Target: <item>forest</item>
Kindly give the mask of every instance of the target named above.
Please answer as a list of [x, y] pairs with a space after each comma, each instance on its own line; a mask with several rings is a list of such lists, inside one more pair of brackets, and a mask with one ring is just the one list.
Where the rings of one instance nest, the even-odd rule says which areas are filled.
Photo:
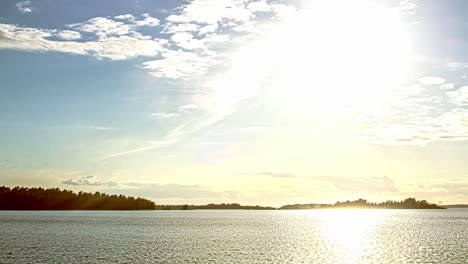
[[[12, 188], [0, 186], [0, 210], [149, 210], [184, 210], [207, 209], [235, 209], [258, 210], [273, 210], [277, 208], [266, 206], [246, 206], [235, 203], [227, 203], [200, 205], [157, 205], [152, 201], [147, 199], [130, 197], [122, 195], [111, 195], [98, 192], [93, 193], [81, 192], [76, 193], [70, 190], [62, 190], [58, 188], [52, 188], [46, 189], [38, 187], [39, 188], [16, 187]], [[360, 199], [353, 201], [337, 202], [334, 204], [301, 204], [285, 205], [277, 209], [344, 209], [348, 208], [357, 209], [446, 209], [443, 207], [429, 203], [425, 200], [417, 200], [414, 198], [406, 198], [405, 200], [399, 201], [387, 201], [379, 203], [368, 202], [366, 199]]]
[[122, 195], [110, 195], [97, 192], [93, 193], [81, 192], [75, 193], [70, 190], [62, 190], [58, 188], [51, 188], [47, 189], [41, 188], [33, 188], [19, 187], [9, 188], [1, 185], [0, 190], [0, 210], [132, 210], [155, 209], [156, 206], [154, 202], [146, 199], [140, 198], [129, 197]]
[[443, 207], [441, 207], [435, 204], [428, 203], [426, 200], [417, 200], [414, 198], [406, 198], [405, 200], [399, 201], [393, 201], [389, 200], [384, 202], [378, 203], [369, 202], [364, 199], [360, 199], [353, 201], [337, 202], [334, 204], [304, 204], [286, 205], [281, 207], [280, 209], [330, 209], [334, 208], [339, 209], [344, 209], [348, 208], [353, 209], [446, 209]]

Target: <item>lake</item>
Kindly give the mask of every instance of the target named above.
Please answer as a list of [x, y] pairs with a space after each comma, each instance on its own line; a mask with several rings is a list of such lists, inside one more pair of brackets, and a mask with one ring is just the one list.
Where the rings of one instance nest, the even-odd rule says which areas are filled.
[[468, 263], [468, 209], [426, 210], [288, 210], [266, 211], [231, 210], [157, 211], [0, 211], [0, 263], [189, 263]]

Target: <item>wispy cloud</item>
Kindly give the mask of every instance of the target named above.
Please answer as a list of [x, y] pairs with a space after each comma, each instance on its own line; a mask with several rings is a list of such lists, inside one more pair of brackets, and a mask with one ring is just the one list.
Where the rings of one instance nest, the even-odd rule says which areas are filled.
[[278, 178], [291, 179], [298, 179], [316, 181], [325, 182], [329, 182], [336, 188], [341, 191], [349, 193], [370, 193], [393, 192], [397, 192], [398, 190], [396, 186], [394, 181], [390, 178], [385, 176], [383, 177], [367, 177], [345, 176], [303, 176], [288, 172], [276, 172], [266, 171], [268, 172], [244, 173], [237, 173], [233, 175], [248, 176], [262, 176]]
[[[140, 67], [156, 77], [176, 80], [182, 86], [186, 85], [203, 91], [210, 99], [202, 98], [197, 104], [200, 117], [196, 119], [187, 119], [159, 140], [173, 142], [175, 138], [179, 139], [215, 124], [235, 111], [238, 103], [245, 99], [256, 95], [259, 88], [270, 80], [271, 75], [249, 70], [253, 68], [265, 69], [271, 66], [265, 58], [271, 58], [271, 51], [246, 52], [238, 48], [248, 41], [254, 41], [266, 36], [270, 29], [267, 25], [298, 15], [296, 8], [292, 5], [273, 3], [269, 1], [194, 0], [185, 3], [164, 19], [160, 20], [148, 14], [125, 14], [109, 17], [94, 17], [80, 23], [69, 24], [67, 30], [34, 28], [8, 24], [0, 24], [0, 49], [13, 49], [44, 52], [53, 51], [90, 56], [100, 59], [125, 60], [142, 57]], [[441, 110], [447, 102], [462, 107], [466, 105], [466, 91], [463, 87], [454, 91], [455, 85], [446, 78], [429, 74], [422, 77], [404, 91], [395, 101], [402, 105], [392, 106], [395, 122], [381, 122], [388, 119], [388, 114], [371, 111], [362, 115], [362, 120], [366, 121], [362, 126], [362, 136], [367, 138], [369, 142], [381, 144], [421, 144], [434, 140], [457, 140], [466, 138], [466, 120], [461, 115], [466, 114], [464, 108], [446, 108], [442, 111], [430, 111], [430, 107]], [[161, 119], [173, 117], [196, 109], [182, 109], [157, 112], [152, 115]], [[426, 91], [434, 86], [450, 91], [446, 95], [433, 99], [427, 97]], [[153, 27], [154, 32], [166, 34], [166, 39], [146, 35], [143, 27]], [[400, 1], [399, 6], [410, 11], [417, 5], [417, 1]], [[118, 152], [129, 154], [150, 149], [152, 147], [137, 147], [133, 150]], [[450, 67], [457, 69], [465, 67], [464, 63], [452, 63]], [[246, 63], [250, 63], [252, 67], [246, 68]], [[264, 48], [268, 43], [260, 42]], [[412, 113], [417, 108], [419, 113]]]
[[115, 187], [119, 185], [118, 183], [111, 181], [103, 181], [99, 180], [94, 176], [83, 176], [73, 179], [68, 179], [61, 182], [66, 185], [77, 186], [96, 186], [111, 187]]
[[320, 176], [312, 178], [315, 180], [326, 181], [331, 183], [338, 189], [345, 192], [354, 193], [358, 193], [362, 192], [369, 193], [394, 192], [398, 191], [393, 180], [388, 177], [362, 177], [328, 176]]
[[198, 198], [210, 198], [231, 197], [236, 196], [236, 193], [231, 191], [225, 192], [219, 191], [215, 191], [209, 188], [198, 185], [168, 184], [140, 183], [129, 182], [119, 183], [112, 181], [103, 181], [94, 176], [80, 176], [82, 177], [73, 178], [62, 181], [63, 184], [71, 186], [80, 186], [101, 187], [100, 191], [111, 194], [121, 194], [140, 197], [155, 198], [179, 198], [183, 199]]
[[455, 84], [453, 83], [447, 83], [443, 84], [439, 86], [441, 88], [439, 89], [446, 90], [453, 90], [455, 88]]
[[399, 6], [398, 6], [400, 10], [404, 13], [411, 14], [413, 14], [415, 10], [418, 6], [418, 4], [419, 0], [403, 0], [399, 1]]
[[127, 20], [132, 21], [136, 20], [135, 16], [134, 16], [130, 14], [124, 14], [122, 15], [114, 16], [115, 19], [122, 20]]
[[[94, 56], [100, 59], [126, 60], [138, 57], [147, 57], [154, 58], [143, 63], [142, 67], [151, 72], [154, 76], [172, 79], [179, 79], [196, 77], [204, 75], [212, 65], [227, 63], [219, 59], [226, 50], [220, 49], [220, 43], [226, 46], [228, 36], [247, 24], [251, 24], [256, 19], [255, 12], [260, 12], [259, 8], [254, 8], [243, 1], [228, 0], [216, 1], [206, 1], [194, 0], [178, 8], [175, 14], [169, 15], [161, 26], [161, 21], [147, 13], [138, 16], [131, 14], [124, 14], [111, 17], [97, 17], [91, 18], [86, 21], [67, 25], [70, 30], [45, 29], [7, 24], [0, 24], [0, 30], [2, 37], [5, 41], [0, 41], [0, 49], [16, 49], [28, 51], [52, 51], [84, 55]], [[142, 27], [159, 27], [159, 31], [169, 34], [168, 40], [164, 38], [154, 38], [144, 34], [138, 29]], [[17, 7], [24, 12], [31, 12], [30, 1], [17, 2]], [[272, 4], [269, 10], [272, 16], [276, 16], [280, 4]], [[87, 35], [86, 41], [74, 41], [82, 38], [82, 34]], [[97, 39], [90, 38], [89, 34], [94, 35]], [[219, 23], [223, 25], [222, 29], [217, 27]]]
[[212, 64], [211, 58], [202, 56], [192, 52], [188, 52], [181, 50], [168, 50], [162, 53], [162, 59], [153, 60], [147, 61], [143, 63], [143, 68], [149, 71], [153, 76], [172, 79], [191, 78], [200, 76], [206, 73]]
[[170, 118], [178, 116], [178, 114], [176, 113], [170, 113], [160, 112], [158, 113], [153, 113], [151, 114], [152, 116], [157, 118], [162, 119]]
[[[196, 24], [192, 23], [186, 23], [178, 24], [168, 23], [170, 24], [166, 24], [162, 32], [165, 33], [171, 34], [179, 32], [193, 32], [198, 31], [199, 33], [200, 27], [200, 26]], [[217, 29], [215, 28], [214, 28], [213, 31]]]
[[252, 13], [245, 6], [244, 1], [224, 0], [208, 0], [202, 1], [200, 0], [191, 1], [182, 7], [180, 14], [168, 16], [167, 21], [179, 23], [190, 22], [192, 21], [200, 23], [213, 25], [224, 20], [240, 23], [248, 21], [252, 17]]
[[74, 40], [81, 39], [81, 35], [80, 32], [69, 30], [64, 30], [57, 33], [57, 35], [58, 37], [64, 40]]
[[[450, 102], [457, 105], [462, 106], [468, 106], [468, 86], [463, 86], [456, 90], [447, 92], [447, 96], [448, 96]], [[466, 116], [465, 121], [465, 122], [468, 126], [468, 116]]]
[[443, 179], [431, 180], [414, 184], [412, 184], [412, 188], [415, 188], [415, 191], [422, 191], [431, 192], [429, 191], [438, 192], [447, 192], [455, 194], [462, 194], [468, 197], [468, 178], [446, 178], [448, 179]]
[[189, 105], [184, 105], [180, 107], [179, 111], [186, 112], [188, 112], [196, 110], [199, 108], [197, 105], [193, 104], [187, 104]]
[[151, 142], [150, 142], [144, 146], [130, 149], [117, 152], [113, 153], [104, 156], [99, 160], [104, 160], [121, 156], [137, 153], [154, 149], [158, 146], [158, 144]]
[[113, 20], [109, 18], [101, 17], [96, 17], [85, 21], [87, 22], [72, 24], [68, 25], [68, 27], [76, 30], [84, 32], [93, 33], [97, 36], [103, 39], [108, 37], [115, 36], [120, 36], [129, 34], [131, 31], [131, 24], [127, 24], [123, 22]]
[[171, 36], [171, 40], [178, 46], [186, 50], [206, 50], [206, 46], [205, 46], [204, 42], [196, 38], [189, 32], [176, 32]]
[[95, 33], [98, 37], [103, 38], [114, 36], [131, 35], [137, 37], [147, 39], [151, 37], [147, 36], [143, 36], [135, 30], [142, 26], [147, 26], [154, 27], [159, 25], [159, 20], [146, 13], [142, 15], [144, 19], [138, 20], [132, 15], [128, 14], [119, 16], [115, 16], [115, 19], [122, 20], [124, 21], [117, 21], [113, 19], [104, 17], [98, 17], [92, 18], [82, 23], [71, 24], [67, 25], [70, 28], [80, 31], [85, 32]]
[[[381, 144], [400, 145], [402, 144], [423, 145], [429, 142], [438, 140], [451, 141], [468, 140], [468, 110], [463, 108], [454, 108], [451, 110], [440, 113], [436, 115], [423, 112], [424, 108], [419, 107], [420, 114], [413, 116], [409, 115], [402, 117], [398, 123], [387, 122], [371, 123], [365, 130], [365, 135], [371, 143]], [[462, 104], [465, 102], [462, 95], [456, 93], [452, 95], [453, 103]]]
[[31, 1], [22, 1], [17, 3], [16, 2], [16, 6], [18, 10], [18, 11], [24, 14], [27, 13], [31, 13], [33, 10], [31, 6]]
[[[99, 19], [89, 24], [85, 24], [78, 26], [74, 26], [75, 30], [95, 33], [99, 40], [84, 41], [78, 42], [69, 40], [78, 38], [80, 34], [72, 31], [62, 31], [24, 27], [6, 24], [0, 24], [0, 31], [2, 36], [2, 41], [0, 41], [0, 49], [16, 49], [28, 51], [53, 51], [83, 55], [87, 55], [114, 60], [124, 60], [140, 56], [152, 57], [157, 55], [164, 50], [165, 40], [155, 39], [150, 39], [122, 25], [114, 23], [108, 19]], [[52, 36], [66, 41], [55, 40], [51, 40]]]
[[[456, 202], [457, 203], [466, 203], [468, 196], [468, 177], [462, 178], [464, 177], [454, 178], [438, 179], [432, 179], [422, 182], [417, 182], [409, 184], [404, 189], [400, 190], [407, 195], [411, 195], [415, 196], [424, 197], [436, 200], [436, 201], [444, 197], [443, 199], [448, 199]], [[445, 201], [438, 201], [439, 204], [443, 204]]]
[[83, 128], [92, 130], [103, 131], [108, 131], [115, 130], [116, 128], [108, 126], [83, 126]]
[[451, 62], [447, 63], [447, 68], [448, 66], [449, 70], [453, 71], [457, 71], [462, 70], [466, 68], [468, 68], [468, 63], [464, 62]]
[[426, 76], [419, 79], [419, 81], [424, 85], [440, 85], [445, 83], [445, 79], [440, 77], [428, 76]]
[[286, 172], [258, 172], [256, 173], [236, 173], [235, 175], [255, 176], [266, 176], [278, 178], [308, 178], [306, 177], [302, 177], [292, 173]]
[[141, 20], [135, 20], [135, 25], [139, 26], [143, 26], [154, 27], [159, 25], [160, 23], [160, 21], [158, 19], [151, 16], [147, 13], [145, 13], [141, 16], [145, 17]]
[[159, 199], [163, 198], [184, 199], [207, 198], [218, 198], [228, 196], [232, 197], [236, 193], [230, 192], [215, 191], [209, 188], [198, 185], [167, 184], [138, 183], [125, 183], [124, 187], [114, 188], [108, 188], [102, 189], [103, 192], [110, 193], [121, 194]]
[[381, 112], [377, 111], [361, 113], [363, 120], [363, 125], [362, 134], [369, 142], [377, 144], [396, 145], [424, 145], [430, 142], [437, 141], [459, 141], [468, 139], [468, 113], [466, 107], [468, 104], [468, 87], [464, 86], [457, 88], [453, 82], [448, 82], [446, 78], [431, 76], [425, 76], [418, 79], [416, 83], [408, 86], [403, 86], [397, 89], [393, 98], [389, 103], [388, 112]]

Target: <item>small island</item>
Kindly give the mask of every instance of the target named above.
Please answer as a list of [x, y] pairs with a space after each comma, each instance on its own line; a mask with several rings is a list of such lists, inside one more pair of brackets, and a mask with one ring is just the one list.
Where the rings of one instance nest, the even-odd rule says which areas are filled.
[[2, 185], [0, 188], [0, 210], [134, 210], [155, 209], [155, 202], [141, 198], [128, 197], [123, 195], [110, 195], [97, 192], [93, 193], [81, 192], [75, 193], [70, 190], [62, 190], [58, 188], [51, 188], [47, 189], [41, 188], [37, 188], [15, 187], [11, 189]]
[[379, 203], [375, 203], [369, 202], [364, 199], [360, 199], [353, 201], [337, 202], [334, 204], [304, 204], [286, 205], [279, 208], [280, 209], [447, 209], [434, 204], [429, 203], [425, 200], [417, 200], [414, 198], [406, 198], [405, 200], [399, 201], [387, 201]]

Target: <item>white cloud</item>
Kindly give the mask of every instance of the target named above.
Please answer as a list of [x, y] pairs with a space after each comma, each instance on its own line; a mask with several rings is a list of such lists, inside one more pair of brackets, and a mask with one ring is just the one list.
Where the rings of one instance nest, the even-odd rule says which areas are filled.
[[217, 30], [218, 26], [218, 25], [216, 24], [212, 25], [207, 25], [199, 29], [198, 34], [202, 35], [205, 34], [215, 32]]
[[[31, 51], [54, 51], [93, 56], [101, 59], [124, 60], [141, 56], [155, 58], [146, 62], [141, 66], [155, 76], [174, 79], [185, 79], [203, 76], [212, 66], [221, 64], [225, 66], [229, 64], [229, 53], [246, 39], [249, 32], [255, 24], [255, 16], [248, 7], [249, 1], [223, 0], [193, 0], [177, 9], [176, 13], [167, 17], [161, 33], [169, 34], [168, 40], [164, 39], [154, 39], [150, 36], [144, 36], [138, 29], [144, 26], [160, 26], [160, 21], [147, 13], [141, 15], [141, 19], [131, 14], [124, 14], [111, 17], [97, 17], [91, 18], [84, 22], [67, 25], [70, 30], [43, 29], [22, 27], [14, 25], [0, 24], [1, 35], [5, 40], [0, 43], [0, 48], [15, 49]], [[281, 8], [279, 4], [271, 4], [271, 15]], [[250, 6], [258, 11], [259, 7]], [[243, 34], [239, 34], [240, 30], [244, 30]], [[53, 40], [54, 36], [60, 40]], [[87, 41], [73, 41], [78, 39]], [[217, 30], [223, 31], [222, 35]]]
[[468, 86], [457, 88], [454, 83], [450, 82], [442, 77], [426, 76], [417, 80], [415, 84], [408, 86], [402, 86], [396, 89], [393, 94], [393, 98], [388, 101], [384, 111], [377, 111], [378, 109], [360, 114], [362, 118], [361, 129], [361, 135], [371, 143], [375, 144], [398, 145], [416, 145], [423, 146], [430, 142], [437, 141], [461, 141], [468, 140], [468, 108]]
[[[162, 33], [173, 33], [170, 37], [171, 41], [178, 47], [188, 51], [198, 51], [193, 57], [200, 56], [210, 60], [210, 64], [227, 63], [227, 59], [232, 48], [237, 48], [247, 39], [249, 35], [255, 36], [258, 30], [255, 28], [258, 23], [255, 19], [256, 17], [248, 7], [250, 1], [222, 0], [194, 0], [180, 7], [178, 13], [166, 17], [167, 23]], [[270, 5], [270, 16], [277, 16], [285, 6], [286, 5], [264, 3], [264, 5]], [[172, 75], [164, 74], [168, 78], [179, 78], [183, 75], [177, 74], [170, 74]], [[202, 75], [207, 71], [204, 69], [195, 71]], [[189, 76], [195, 77], [194, 73]], [[220, 61], [218, 59], [224, 56]], [[203, 50], [202, 54], [198, 53]], [[252, 8], [256, 8], [254, 4]], [[196, 63], [197, 66], [201, 64]]]
[[171, 33], [171, 34], [179, 32], [187, 32], [198, 31], [200, 27], [199, 25], [191, 23], [187, 23], [177, 24], [168, 23], [165, 27], [163, 31], [163, 33]]
[[179, 111], [186, 112], [196, 110], [199, 108], [197, 105], [193, 104], [187, 104], [189, 105], [184, 105], [180, 107]]
[[[95, 17], [81, 23], [68, 25], [70, 30], [79, 33], [82, 41], [73, 41], [71, 34], [61, 33], [63, 40], [67, 37], [68, 41], [58, 41], [53, 37], [59, 37], [60, 31], [55, 29], [50, 30], [19, 27], [12, 25], [6, 34], [1, 35], [9, 40], [0, 43], [0, 48], [10, 48], [33, 51], [57, 51], [92, 56], [100, 59], [123, 60], [139, 57], [150, 57], [141, 66], [156, 77], [178, 79], [181, 84], [184, 80], [197, 78], [195, 84], [200, 89], [212, 89], [210, 81], [206, 82], [205, 75], [213, 65], [221, 65], [221, 70], [229, 67], [233, 49], [237, 49], [247, 40], [251, 40], [260, 36], [244, 30], [246, 24], [248, 29], [256, 25], [255, 16], [247, 7], [248, 1], [204, 1], [194, 0], [178, 9], [179, 14], [167, 18], [168, 23], [160, 28], [167, 31], [169, 42], [164, 39], [154, 39], [150, 36], [143, 36], [139, 29], [143, 26], [157, 26], [161, 22], [147, 14], [142, 14], [143, 18], [128, 14], [112, 17]], [[163, 137], [167, 142], [172, 142], [209, 126], [223, 119], [227, 113], [233, 110], [227, 105], [223, 110], [213, 114], [206, 114], [197, 120], [184, 123]], [[114, 153], [104, 158], [125, 155], [156, 148], [155, 144], [147, 144], [130, 149]], [[171, 113], [155, 113], [155, 117], [169, 117]], [[181, 108], [177, 113], [188, 112], [195, 109]], [[211, 13], [206, 10], [220, 10], [222, 13]], [[275, 10], [269, 16], [275, 16]], [[17, 34], [12, 37], [12, 31]]]
[[164, 119], [176, 117], [184, 113], [190, 113], [198, 109], [199, 108], [197, 105], [193, 104], [187, 104], [189, 105], [184, 105], [180, 107], [179, 108], [176, 112], [164, 112], [152, 113], [151, 115], [156, 118], [160, 119]]
[[82, 38], [80, 32], [68, 30], [64, 30], [62, 31], [61, 31], [56, 35], [60, 38], [66, 40], [74, 40]]
[[158, 60], [147, 61], [143, 63], [143, 68], [144, 68], [150, 71], [150, 73], [157, 77], [161, 77], [174, 79], [185, 78], [197, 77], [202, 75], [206, 73], [211, 64], [210, 58], [204, 57], [191, 52], [187, 52], [180, 50], [175, 51], [170, 49], [162, 54], [163, 58]]
[[440, 77], [426, 76], [419, 79], [420, 83], [424, 85], [440, 85], [445, 83], [445, 79], [444, 79]]
[[[451, 91], [447, 92], [447, 96], [448, 96], [450, 102], [457, 105], [464, 106], [468, 106], [468, 86], [464, 86], [454, 91]], [[468, 120], [468, 115], [467, 118]]]
[[272, 6], [266, 3], [266, 1], [255, 1], [257, 2], [252, 2], [247, 5], [247, 8], [253, 12], [257, 13], [258, 12], [268, 12], [272, 10]]
[[84, 176], [74, 179], [70, 179], [62, 181], [63, 184], [75, 186], [98, 186], [111, 187], [115, 187], [119, 186], [119, 184], [115, 182], [110, 181], [106, 182], [99, 180], [96, 177], [92, 176]]
[[402, 9], [407, 10], [411, 10], [415, 8], [416, 6], [416, 4], [417, 0], [401, 0], [399, 4], [399, 7]]
[[131, 26], [122, 22], [113, 20], [108, 18], [100, 17], [94, 17], [83, 23], [80, 23], [68, 25], [69, 27], [79, 31], [95, 33], [99, 38], [105, 38], [111, 36], [119, 36], [129, 34], [131, 30]]
[[402, 95], [411, 96], [417, 95], [422, 93], [425, 90], [419, 85], [411, 85], [407, 87], [402, 91], [401, 92]]
[[21, 1], [16, 4], [17, 10], [24, 14], [26, 13], [30, 13], [32, 12], [32, 8], [30, 7], [31, 3], [31, 1]]
[[171, 36], [171, 40], [176, 43], [176, 45], [184, 49], [188, 50], [205, 49], [205, 46], [203, 42], [197, 39], [193, 38], [192, 34], [188, 32], [177, 32]]
[[56, 51], [84, 55], [89, 54], [89, 47], [87, 47], [85, 43], [74, 42], [70, 41], [54, 41], [46, 39], [55, 35], [53, 30], [46, 30], [33, 28], [14, 26], [16, 25], [0, 24], [0, 31], [3, 38], [0, 44], [0, 48], [25, 50], [28, 51]]
[[285, 19], [290, 18], [296, 15], [297, 10], [296, 9], [293, 5], [279, 4], [272, 4], [272, 10], [273, 10], [275, 14], [275, 18], [280, 19]]
[[173, 23], [187, 23], [191, 22], [191, 19], [188, 17], [181, 15], [168, 15], [170, 16], [166, 17], [166, 20]]
[[137, 28], [143, 26], [155, 26], [159, 25], [159, 20], [150, 16], [149, 14], [143, 14], [144, 19], [140, 20], [136, 20], [135, 16], [128, 14], [117, 16], [113, 17], [122, 21], [118, 21], [108, 18], [102, 17], [98, 17], [92, 18], [83, 23], [70, 24], [68, 27], [80, 31], [84, 32], [93, 33], [101, 39], [104, 39], [108, 37], [127, 35], [135, 36], [136, 38], [142, 34], [136, 31]]
[[133, 16], [134, 15], [129, 14], [126, 14], [122, 15], [114, 16], [115, 19], [122, 20], [126, 20], [133, 21], [137, 19]]
[[150, 16], [150, 15], [146, 13], [144, 14], [143, 15], [144, 19], [142, 20], [135, 21], [134, 24], [138, 26], [147, 26], [151, 27], [158, 26], [160, 23], [160, 21], [156, 18]]
[[161, 42], [156, 40], [140, 39], [128, 36], [120, 36], [118, 37], [114, 37], [108, 38], [102, 41], [95, 42], [93, 51], [95, 52], [95, 56], [99, 58], [106, 58], [116, 60], [123, 60], [140, 56], [149, 57], [158, 55], [161, 51], [165, 50], [163, 46], [164, 42]]
[[464, 62], [450, 62], [447, 64], [447, 68], [448, 66], [449, 70], [453, 71], [462, 70], [460, 69], [468, 68], [468, 63]]
[[253, 16], [252, 12], [245, 7], [245, 1], [225, 0], [195, 0], [190, 2], [182, 7], [180, 15], [171, 15], [165, 19], [172, 22], [187, 22], [192, 21], [207, 24], [216, 24], [224, 19], [236, 22], [244, 22], [249, 20]]
[[153, 116], [157, 118], [162, 119], [170, 118], [178, 116], [178, 114], [176, 113], [169, 113], [161, 112], [159, 113], [152, 113], [152, 117]]
[[369, 125], [364, 131], [365, 135], [371, 143], [384, 144], [406, 144], [423, 145], [429, 142], [437, 140], [455, 141], [460, 140], [468, 140], [468, 109], [461, 108], [457, 108], [435, 115], [431, 115], [429, 110], [426, 114], [423, 107], [420, 106], [416, 108], [420, 113], [419, 115], [402, 117], [398, 116], [394, 117], [404, 119], [397, 123], [393, 123], [388, 119], [386, 123], [378, 121]]
[[215, 49], [219, 46], [223, 47], [224, 46], [229, 42], [231, 38], [226, 34], [207, 34], [202, 40], [202, 41], [206, 46], [208, 48]]
[[447, 84], [443, 84], [439, 86], [441, 88], [439, 89], [446, 90], [453, 90], [455, 88], [455, 84], [453, 83], [445, 83]]
[[59, 38], [66, 37], [76, 37], [79, 35], [70, 31], [62, 31], [22, 27], [6, 24], [0, 24], [0, 31], [3, 39], [0, 43], [0, 48], [25, 50], [28, 51], [53, 51], [76, 54], [94, 56], [98, 58], [105, 58], [115, 60], [123, 60], [141, 56], [151, 57], [157, 55], [164, 50], [165, 41], [157, 39], [146, 39], [136, 34], [136, 36], [125, 36], [127, 35], [107, 37], [108, 34], [119, 34], [128, 31], [118, 24], [117, 25], [107, 19], [92, 20], [97, 23], [89, 23], [78, 26], [79, 28], [83, 27], [87, 30], [94, 32], [98, 32], [102, 37], [97, 40], [83, 42], [50, 40], [49, 38], [55, 36]]
[[248, 9], [254, 13], [269, 13], [271, 12], [276, 14], [276, 18], [284, 18], [288, 17], [292, 15], [296, 12], [296, 8], [295, 7], [291, 5], [281, 4], [271, 4], [264, 0], [260, 0], [262, 1], [257, 1], [248, 3], [247, 8]]

